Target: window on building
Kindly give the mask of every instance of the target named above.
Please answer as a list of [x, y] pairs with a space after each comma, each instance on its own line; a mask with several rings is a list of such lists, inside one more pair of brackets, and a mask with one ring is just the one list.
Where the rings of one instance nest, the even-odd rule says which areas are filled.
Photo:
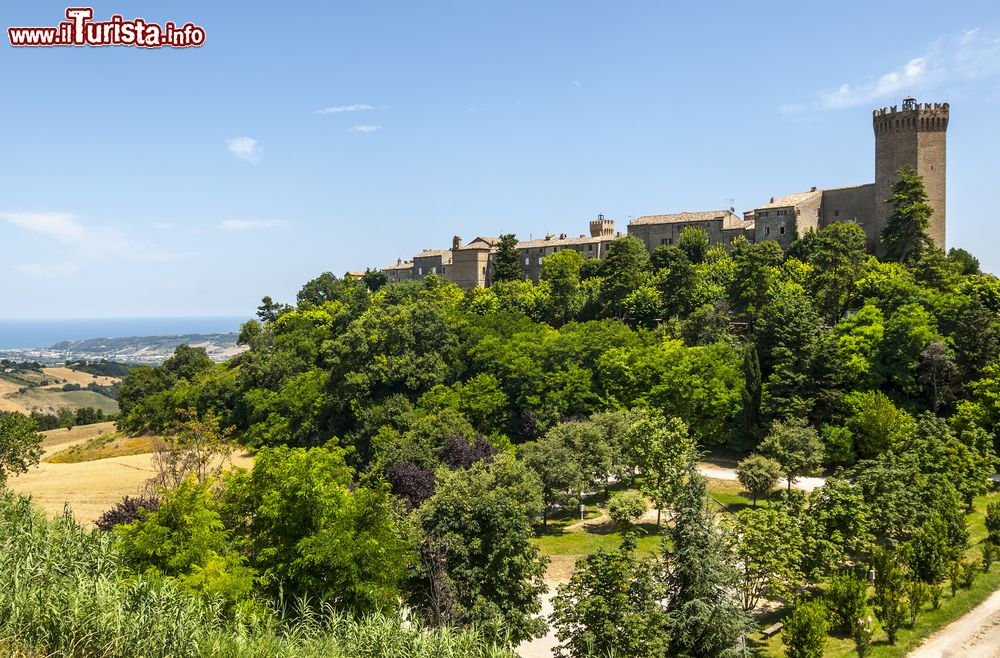
[[432, 266], [431, 270], [430, 271], [431, 274], [436, 274], [436, 266]]
[[668, 241], [668, 245], [673, 245], [673, 238], [669, 238]]
[[765, 236], [769, 236], [770, 228], [769, 226], [765, 226], [765, 233], [764, 231]]
[[839, 210], [834, 210], [834, 217], [839, 217]]
[[592, 245], [588, 245], [588, 251], [591, 252], [593, 251], [593, 245], [591, 244]]
[[783, 225], [779, 227], [779, 233], [780, 235], [784, 235], [785, 233], [785, 225], [784, 227]]
[[525, 266], [529, 266], [530, 262], [530, 258], [529, 257], [525, 257]]
[[424, 268], [420, 267], [418, 269], [418, 275], [422, 275], [423, 273], [423, 269]]
[[781, 209], [783, 210], [778, 210], [777, 213], [778, 216], [784, 216], [787, 214], [787, 210], [785, 209]]
[[543, 256], [539, 256], [538, 259], [538, 264], [539, 266], [542, 265], [543, 258], [541, 257]]

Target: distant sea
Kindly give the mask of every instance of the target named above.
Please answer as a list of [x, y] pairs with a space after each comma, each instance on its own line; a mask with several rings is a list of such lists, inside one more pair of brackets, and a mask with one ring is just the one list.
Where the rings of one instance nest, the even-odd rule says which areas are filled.
[[238, 332], [241, 326], [249, 317], [145, 317], [141, 318], [55, 319], [0, 319], [0, 349], [48, 348], [61, 341], [106, 338], [161, 336], [188, 334], [209, 334]]

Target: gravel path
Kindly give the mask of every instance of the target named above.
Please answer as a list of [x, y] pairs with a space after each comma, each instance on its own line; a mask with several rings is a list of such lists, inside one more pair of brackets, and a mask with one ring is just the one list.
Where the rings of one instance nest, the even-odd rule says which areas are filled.
[[909, 658], [1000, 658], [1000, 591], [996, 591], [976, 608], [931, 636], [919, 647], [908, 655]]

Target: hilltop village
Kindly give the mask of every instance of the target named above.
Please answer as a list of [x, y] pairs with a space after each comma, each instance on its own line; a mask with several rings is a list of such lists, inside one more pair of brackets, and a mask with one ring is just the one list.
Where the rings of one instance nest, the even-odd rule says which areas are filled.
[[[779, 197], [739, 216], [733, 208], [641, 216], [627, 224], [626, 233], [641, 240], [650, 252], [660, 246], [674, 244], [686, 227], [699, 227], [706, 231], [712, 244], [726, 247], [742, 235], [751, 242], [776, 241], [786, 250], [797, 236], [841, 222], [855, 223], [865, 230], [869, 250], [876, 254], [879, 249], [879, 237], [888, 219], [887, 199], [898, 170], [905, 165], [913, 165], [923, 180], [933, 212], [928, 233], [937, 246], [944, 249], [946, 234], [946, 134], [949, 118], [949, 103], [920, 103], [908, 97], [900, 107], [895, 106], [874, 110], [872, 119], [875, 141], [875, 182], [850, 187], [827, 189], [816, 188]], [[453, 282], [464, 289], [489, 286], [492, 282], [494, 260], [500, 238], [496, 236], [479, 236], [466, 243], [456, 234], [449, 249], [425, 249], [409, 260], [403, 260], [382, 269], [390, 281], [405, 281], [435, 274]], [[613, 221], [599, 214], [589, 225], [589, 235], [546, 234], [543, 238], [519, 242], [517, 246], [525, 279], [538, 283], [543, 258], [561, 249], [575, 249], [587, 259], [604, 257], [610, 242], [623, 236]]]

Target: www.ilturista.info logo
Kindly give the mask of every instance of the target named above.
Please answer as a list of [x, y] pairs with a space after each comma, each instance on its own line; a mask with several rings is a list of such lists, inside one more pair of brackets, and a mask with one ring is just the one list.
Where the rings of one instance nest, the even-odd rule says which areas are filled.
[[8, 27], [8, 34], [11, 46], [18, 47], [89, 46], [135, 46], [145, 48], [172, 48], [199, 47], [206, 41], [205, 29], [190, 22], [178, 27], [174, 22], [168, 22], [163, 25], [148, 23], [142, 18], [126, 20], [120, 15], [113, 15], [107, 22], [93, 22], [94, 10], [88, 7], [73, 7], [65, 9], [66, 20], [53, 27]]

